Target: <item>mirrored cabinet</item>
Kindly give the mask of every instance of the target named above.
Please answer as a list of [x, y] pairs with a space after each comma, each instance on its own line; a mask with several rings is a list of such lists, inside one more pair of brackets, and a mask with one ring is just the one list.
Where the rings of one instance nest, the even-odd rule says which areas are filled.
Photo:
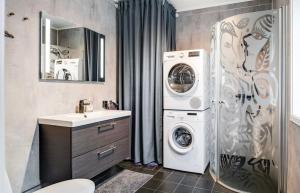
[[86, 28], [77, 26], [76, 24], [69, 22], [57, 17], [51, 16], [41, 11], [40, 18], [40, 79], [49, 81], [90, 82], [105, 82], [105, 36], [102, 34]]

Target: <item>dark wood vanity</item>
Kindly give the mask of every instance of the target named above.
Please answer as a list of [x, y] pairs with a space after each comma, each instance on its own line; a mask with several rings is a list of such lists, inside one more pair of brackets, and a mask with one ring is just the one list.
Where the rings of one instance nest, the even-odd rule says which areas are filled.
[[92, 178], [104, 171], [117, 164], [123, 160], [130, 157], [130, 117], [123, 117], [121, 118], [113, 119], [77, 127], [66, 127], [41, 124], [40, 127], [40, 172], [41, 182], [44, 186], [65, 180], [76, 178]]

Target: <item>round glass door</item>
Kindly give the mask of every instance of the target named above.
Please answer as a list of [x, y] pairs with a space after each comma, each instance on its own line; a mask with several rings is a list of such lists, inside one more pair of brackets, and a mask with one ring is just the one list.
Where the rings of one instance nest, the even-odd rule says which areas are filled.
[[191, 90], [193, 87], [196, 81], [196, 77], [195, 73], [193, 69], [190, 65], [182, 63], [180, 63], [175, 65], [174, 65], [169, 72], [168, 77], [168, 84], [170, 89], [174, 92], [181, 94], [185, 93]]
[[175, 151], [182, 154], [189, 152], [192, 148], [193, 138], [193, 133], [191, 129], [185, 126], [181, 125], [176, 127], [175, 127], [170, 134], [170, 136], [169, 140], [170, 144]]

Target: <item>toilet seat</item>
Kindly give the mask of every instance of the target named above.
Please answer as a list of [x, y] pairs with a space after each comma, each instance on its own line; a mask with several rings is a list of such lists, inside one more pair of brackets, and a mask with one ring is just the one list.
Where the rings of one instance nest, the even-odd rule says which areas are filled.
[[34, 192], [35, 193], [94, 193], [95, 189], [95, 184], [91, 180], [83, 179], [72, 179], [74, 180], [70, 180], [57, 183], [41, 189]]

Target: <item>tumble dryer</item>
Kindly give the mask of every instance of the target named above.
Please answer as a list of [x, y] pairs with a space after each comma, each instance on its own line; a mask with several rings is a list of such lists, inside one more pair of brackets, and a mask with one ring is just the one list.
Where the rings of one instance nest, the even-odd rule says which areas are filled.
[[164, 109], [171, 110], [191, 110], [202, 111], [208, 109], [210, 104], [209, 99], [209, 86], [209, 77], [210, 69], [208, 60], [208, 56], [204, 49], [197, 50], [193, 50], [170, 52], [166, 52], [164, 55], [163, 75], [164, 83]]

